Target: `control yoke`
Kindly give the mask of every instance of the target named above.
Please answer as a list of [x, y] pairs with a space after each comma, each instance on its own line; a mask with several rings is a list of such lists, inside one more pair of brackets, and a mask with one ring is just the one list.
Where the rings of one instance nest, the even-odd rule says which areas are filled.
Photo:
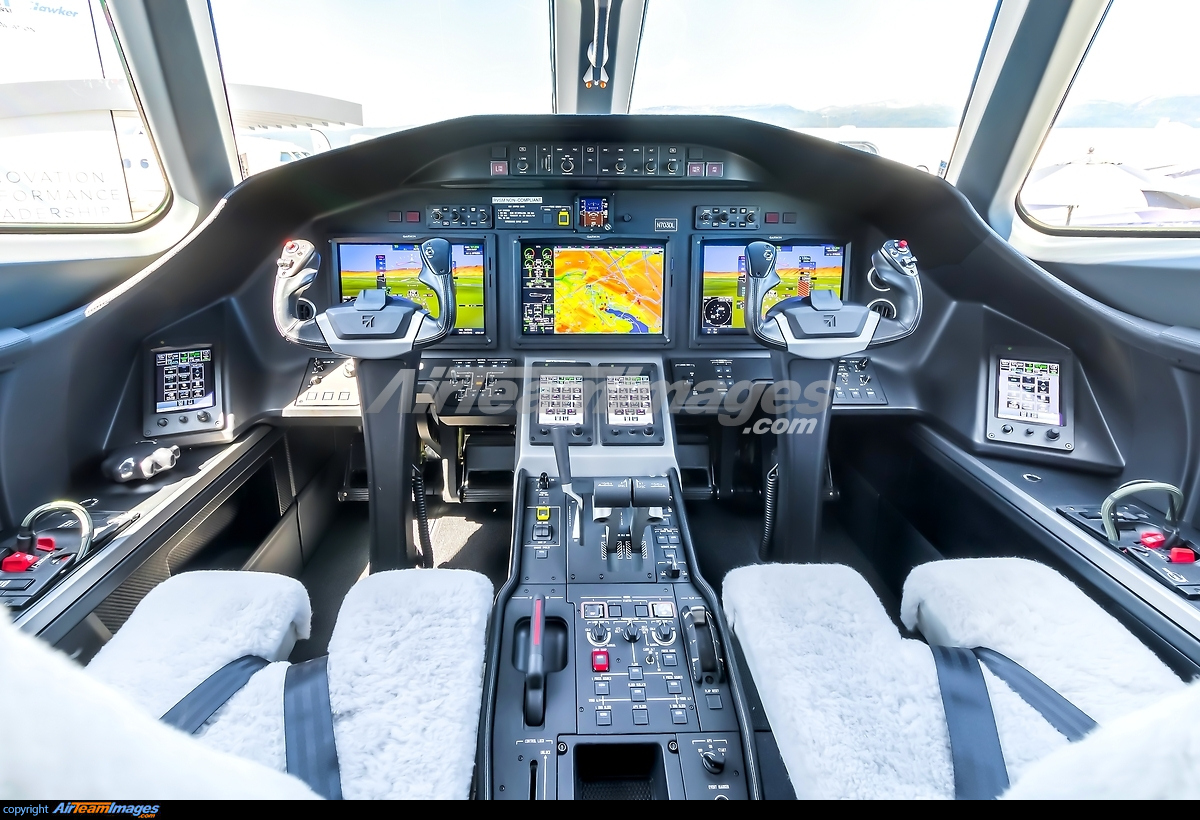
[[278, 261], [273, 296], [273, 314], [277, 329], [284, 338], [297, 345], [363, 359], [392, 359], [435, 344], [445, 338], [455, 325], [457, 308], [451, 265], [451, 246], [447, 240], [436, 238], [425, 241], [420, 247], [422, 266], [418, 279], [433, 291], [438, 304], [438, 318], [434, 319], [423, 306], [406, 298], [389, 295], [385, 289], [364, 290], [351, 302], [333, 306], [318, 315], [314, 304], [303, 296], [316, 278], [321, 260], [312, 243], [304, 240], [289, 240]]
[[328, 351], [330, 347], [317, 327], [315, 306], [302, 296], [312, 284], [319, 270], [321, 259], [312, 243], [302, 240], [290, 240], [285, 244], [283, 252], [277, 262], [277, 276], [275, 282], [272, 302], [274, 319], [278, 332], [287, 340], [295, 344], [317, 350]]
[[421, 350], [445, 338], [456, 324], [456, 300], [451, 264], [451, 245], [445, 239], [434, 238], [420, 245], [421, 271], [417, 279], [432, 290], [438, 303], [437, 320], [423, 305], [380, 288], [362, 290], [353, 301], [335, 305], [318, 314], [313, 304], [302, 296], [317, 277], [321, 259], [310, 241], [290, 240], [280, 256], [273, 294], [273, 315], [278, 330], [289, 342], [358, 359], [355, 372], [359, 390], [370, 492], [370, 565], [373, 572], [411, 565], [418, 554], [412, 539], [411, 515], [412, 483], [411, 461], [416, 450], [415, 428], [411, 420]]
[[[764, 346], [807, 359], [835, 359], [861, 352], [868, 347], [893, 342], [910, 335], [916, 328], [922, 313], [923, 301], [916, 261], [904, 241], [888, 240], [872, 258], [878, 278], [886, 287], [889, 298], [875, 301], [885, 310], [881, 312], [864, 305], [845, 303], [831, 290], [814, 290], [807, 296], [794, 296], [779, 302], [763, 315], [765, 297], [782, 282], [776, 270], [777, 250], [773, 244], [762, 241], [751, 242], [746, 250], [747, 272], [747, 297], [744, 304], [745, 325], [753, 338]], [[883, 301], [891, 303], [895, 317], [885, 315], [891, 313]]]

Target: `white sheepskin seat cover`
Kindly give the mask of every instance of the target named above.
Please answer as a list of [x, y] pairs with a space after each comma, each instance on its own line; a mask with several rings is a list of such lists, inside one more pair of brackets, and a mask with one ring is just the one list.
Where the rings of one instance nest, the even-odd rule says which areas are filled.
[[115, 688], [155, 717], [160, 717], [204, 680], [227, 663], [250, 653], [271, 660], [286, 659], [296, 640], [309, 637], [311, 608], [305, 587], [295, 579], [271, 573], [226, 571], [198, 571], [179, 574], [158, 585], [138, 604], [131, 616], [86, 667], [89, 675]]
[[1056, 751], [1029, 768], [1003, 797], [1012, 799], [1183, 800], [1200, 800], [1200, 684], [1194, 683], [1140, 710], [1116, 719], [1094, 731], [1081, 741]]
[[1066, 578], [1045, 565], [1019, 558], [984, 558], [936, 561], [913, 568], [905, 582], [901, 610], [904, 626], [918, 631], [932, 643], [970, 647], [984, 646], [1011, 657], [1101, 724], [1144, 707], [1148, 693], [1165, 696], [1183, 688], [1185, 684], [1145, 646], [1123, 626]]
[[[723, 589], [723, 608], [742, 648], [797, 795], [803, 798], [953, 798], [954, 792], [948, 733], [932, 653], [924, 643], [902, 637], [867, 582], [851, 568], [838, 565], [769, 565], [741, 567], [727, 574]], [[1006, 685], [984, 670], [1010, 779], [1017, 777], [1032, 763], [1067, 741]]]
[[0, 669], [11, 690], [0, 745], [0, 802], [22, 800], [123, 800], [147, 806], [157, 801], [191, 799], [301, 799], [317, 797], [301, 781], [258, 764], [207, 748], [202, 743], [164, 724], [42, 642], [17, 630], [0, 606]]
[[[352, 588], [343, 602], [329, 646], [329, 684], [343, 795], [347, 799], [468, 798], [473, 773], [482, 690], [486, 629], [494, 591], [485, 576], [466, 570], [421, 569], [390, 571], [368, 576]], [[200, 729], [200, 739], [216, 747], [285, 771], [282, 683], [287, 664], [279, 663], [263, 669]]]

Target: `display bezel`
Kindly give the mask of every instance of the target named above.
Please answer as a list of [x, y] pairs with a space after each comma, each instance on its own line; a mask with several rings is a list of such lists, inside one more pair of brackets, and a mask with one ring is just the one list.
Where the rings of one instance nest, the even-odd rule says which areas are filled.
[[[488, 349], [497, 347], [497, 299], [495, 253], [494, 238], [485, 234], [440, 236], [453, 244], [481, 244], [484, 249], [484, 334], [460, 335], [452, 334], [433, 347], [439, 349], [464, 348], [475, 349]], [[396, 244], [418, 244], [440, 235], [426, 233], [406, 234], [370, 234], [334, 237], [329, 239], [330, 256], [327, 269], [330, 282], [328, 295], [331, 305], [340, 304], [342, 296], [339, 266], [340, 246], [345, 245]]]
[[[535, 234], [515, 234], [505, 240], [511, 242], [511, 261], [513, 273], [513, 287], [505, 301], [511, 321], [510, 341], [514, 348], [537, 348], [574, 349], [602, 347], [615, 349], [628, 348], [659, 348], [669, 346], [672, 341], [671, 326], [672, 318], [673, 244], [668, 237], [620, 236], [581, 234], [569, 236], [539, 233]], [[551, 245], [589, 245], [597, 247], [633, 246], [640, 245], [662, 247], [664, 255], [663, 286], [663, 324], [661, 334], [524, 334], [523, 329], [522, 306], [521, 246], [532, 243]]]
[[751, 338], [748, 332], [708, 334], [702, 332], [703, 286], [703, 256], [705, 245], [744, 246], [755, 241], [767, 241], [777, 245], [840, 245], [843, 249], [843, 263], [841, 289], [843, 300], [850, 298], [851, 275], [853, 260], [853, 244], [850, 240], [839, 237], [787, 234], [766, 234], [731, 236], [727, 234], [693, 234], [691, 245], [690, 284], [691, 308], [689, 314], [689, 347], [760, 348], [759, 344]]

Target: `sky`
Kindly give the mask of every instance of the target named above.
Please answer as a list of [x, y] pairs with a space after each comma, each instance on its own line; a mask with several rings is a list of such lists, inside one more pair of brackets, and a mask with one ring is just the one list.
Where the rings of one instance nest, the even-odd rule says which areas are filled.
[[[996, 5], [990, 0], [650, 0], [633, 93], [633, 110], [662, 106], [789, 105], [803, 109], [871, 103], [947, 105], [962, 109]], [[366, 126], [402, 126], [473, 113], [549, 113], [551, 108], [549, 0], [211, 0], [226, 81], [307, 91], [362, 103]], [[1117, 0], [1071, 97], [1132, 102], [1154, 95], [1200, 94], [1200, 72], [1194, 67], [1195, 37], [1200, 28], [1200, 3], [1196, 0]]]

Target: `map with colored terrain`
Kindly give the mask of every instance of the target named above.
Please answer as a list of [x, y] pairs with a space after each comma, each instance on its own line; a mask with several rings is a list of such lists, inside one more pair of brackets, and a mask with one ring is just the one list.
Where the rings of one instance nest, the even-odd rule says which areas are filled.
[[632, 248], [608, 247], [556, 248], [554, 252], [554, 291], [555, 333], [574, 334], [616, 334], [620, 333], [659, 334], [663, 332], [664, 249], [660, 247]]

